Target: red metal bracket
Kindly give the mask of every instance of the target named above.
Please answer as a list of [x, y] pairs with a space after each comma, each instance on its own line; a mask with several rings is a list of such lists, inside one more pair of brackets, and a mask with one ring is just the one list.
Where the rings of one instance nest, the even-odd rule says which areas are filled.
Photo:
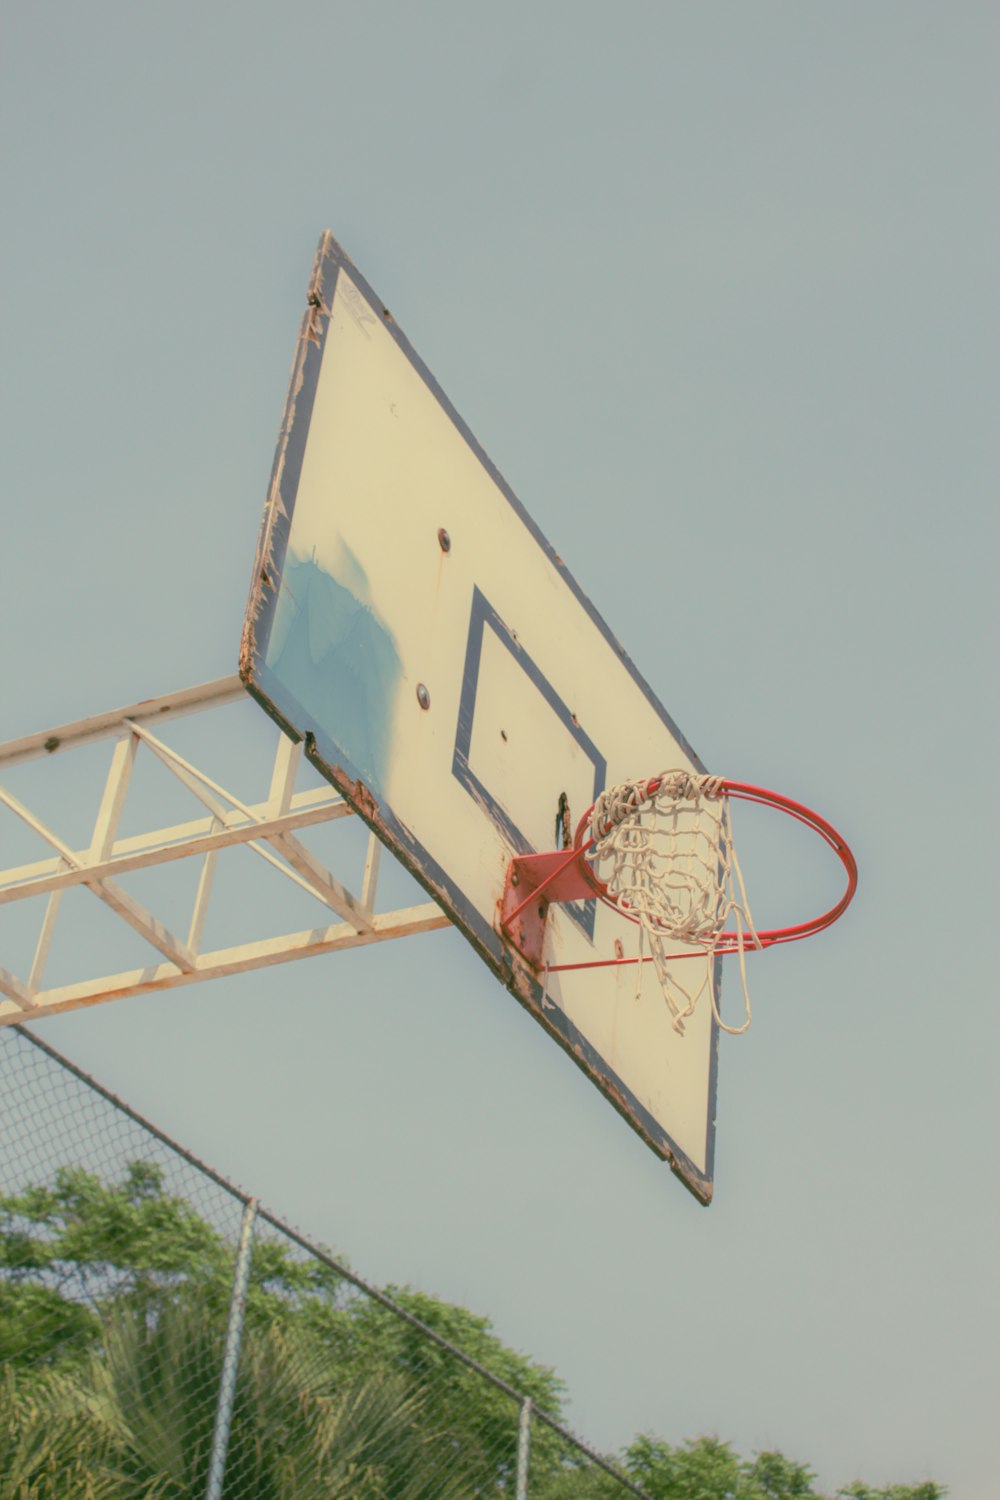
[[602, 889], [591, 873], [578, 848], [514, 857], [508, 867], [503, 894], [499, 907], [499, 928], [532, 969], [541, 970], [547, 919], [550, 905], [596, 897]]

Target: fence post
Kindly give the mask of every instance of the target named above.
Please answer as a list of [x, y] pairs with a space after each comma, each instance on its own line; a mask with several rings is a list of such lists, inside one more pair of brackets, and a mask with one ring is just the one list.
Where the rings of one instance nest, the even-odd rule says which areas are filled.
[[205, 1500], [220, 1500], [224, 1476], [245, 1311], [246, 1295], [250, 1272], [252, 1243], [258, 1204], [256, 1198], [250, 1197], [245, 1202], [235, 1269], [210, 1460]]
[[530, 1398], [525, 1398], [520, 1407], [519, 1413], [517, 1455], [515, 1500], [528, 1500], [528, 1477], [530, 1442], [532, 1402]]

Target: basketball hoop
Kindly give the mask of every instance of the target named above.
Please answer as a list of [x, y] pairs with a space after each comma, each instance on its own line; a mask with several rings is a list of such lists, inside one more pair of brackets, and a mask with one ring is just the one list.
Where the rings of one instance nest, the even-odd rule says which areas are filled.
[[[783, 795], [746, 783], [674, 770], [607, 789], [579, 821], [571, 849], [516, 858], [510, 863], [499, 923], [529, 963], [540, 970], [548, 904], [596, 898], [640, 928], [639, 955], [544, 966], [547, 972], [637, 963], [653, 964], [676, 1030], [680, 1033], [707, 986], [717, 1023], [731, 1034], [746, 1031], [751, 1015], [745, 968], [746, 952], [811, 937], [833, 924], [848, 907], [857, 887], [857, 863], [845, 840], [821, 815]], [[805, 923], [758, 931], [753, 923], [732, 835], [729, 804], [733, 798], [774, 808], [812, 829], [835, 851], [847, 874], [847, 886], [838, 903]], [[744, 1024], [732, 1028], [722, 1021], [711, 984], [712, 958], [736, 953], [739, 958], [746, 1012]], [[675, 963], [698, 955], [709, 959], [699, 985], [687, 984]]]

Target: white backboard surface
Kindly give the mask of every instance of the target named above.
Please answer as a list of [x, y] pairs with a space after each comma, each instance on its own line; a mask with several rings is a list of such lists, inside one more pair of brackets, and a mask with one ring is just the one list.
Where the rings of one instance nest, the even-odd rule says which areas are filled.
[[[526, 963], [499, 930], [497, 908], [512, 855], [556, 848], [556, 811], [565, 792], [574, 825], [605, 785], [677, 766], [704, 768], [437, 385], [378, 298], [328, 233], [317, 251], [264, 518], [244, 632], [240, 674], [251, 692], [290, 735], [306, 741], [307, 754], [446, 911], [501, 981], [589, 1075], [627, 1120], [703, 1203], [712, 1195], [717, 1034], [707, 993], [681, 1036], [675, 1032], [651, 965], [629, 965], [546, 973]], [[544, 958], [549, 966], [614, 958], [616, 938], [627, 957], [637, 952], [636, 929], [596, 900], [551, 909]]]

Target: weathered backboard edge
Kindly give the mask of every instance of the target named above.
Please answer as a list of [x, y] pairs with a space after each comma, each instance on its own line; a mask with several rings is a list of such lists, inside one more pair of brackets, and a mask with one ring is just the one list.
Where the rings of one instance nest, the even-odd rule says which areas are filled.
[[[718, 1049], [718, 1026], [712, 1021], [705, 1170], [701, 1170], [663, 1129], [558, 1007], [545, 1003], [543, 987], [536, 973], [509, 951], [430, 855], [363, 781], [355, 768], [323, 753], [323, 734], [301, 730], [311, 716], [268, 671], [266, 657], [338, 274], [345, 271], [528, 530], [612, 648], [629, 674], [695, 765], [704, 770], [702, 763], [562, 562], [522, 506], [392, 318], [391, 314], [328, 230], [321, 237], [312, 272], [287, 395], [256, 554], [241, 645], [239, 675], [249, 693], [293, 741], [305, 740], [305, 754], [320, 774], [330, 781], [450, 918], [505, 987], [567, 1053], [636, 1132], [702, 1204], [710, 1204], [713, 1192]], [[718, 998], [722, 961], [716, 958], [711, 979]]]

